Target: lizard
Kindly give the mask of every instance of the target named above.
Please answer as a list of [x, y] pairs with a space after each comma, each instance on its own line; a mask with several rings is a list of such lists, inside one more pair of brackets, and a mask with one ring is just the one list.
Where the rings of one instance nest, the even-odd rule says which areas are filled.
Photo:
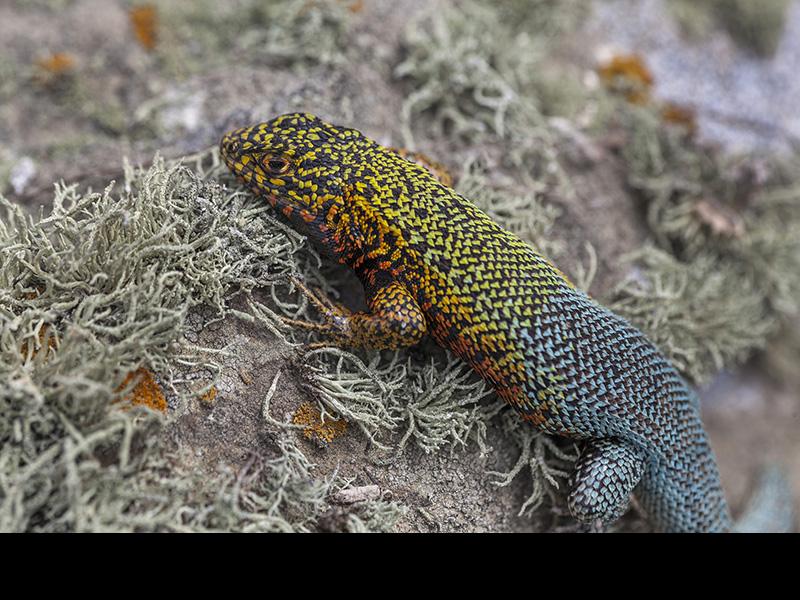
[[539, 251], [501, 226], [424, 166], [350, 128], [334, 125], [308, 113], [289, 113], [263, 123], [230, 131], [220, 141], [220, 155], [230, 171], [325, 253], [354, 270], [364, 288], [368, 311], [352, 312], [329, 301], [315, 300], [326, 321], [318, 326], [337, 344], [386, 350], [416, 345], [427, 335], [468, 363], [525, 421], [547, 433], [575, 440], [580, 446], [567, 500], [570, 512], [581, 523], [608, 525], [626, 512], [633, 494], [657, 532], [725, 532], [733, 527], [712, 448], [702, 422], [698, 398], [672, 364], [641, 331], [579, 289]]

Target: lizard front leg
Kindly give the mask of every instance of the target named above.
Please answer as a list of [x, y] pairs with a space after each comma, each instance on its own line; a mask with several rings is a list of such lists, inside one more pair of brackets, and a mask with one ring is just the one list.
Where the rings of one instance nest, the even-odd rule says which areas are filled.
[[295, 285], [307, 296], [322, 314], [325, 320], [324, 324], [311, 324], [299, 321], [285, 320], [288, 324], [314, 329], [320, 332], [336, 344], [349, 347], [362, 347], [376, 349], [393, 349], [415, 345], [424, 337], [427, 327], [424, 314], [411, 293], [400, 282], [391, 282], [381, 287], [367, 290], [368, 312], [351, 312], [325, 298], [319, 298], [298, 281], [294, 280]]

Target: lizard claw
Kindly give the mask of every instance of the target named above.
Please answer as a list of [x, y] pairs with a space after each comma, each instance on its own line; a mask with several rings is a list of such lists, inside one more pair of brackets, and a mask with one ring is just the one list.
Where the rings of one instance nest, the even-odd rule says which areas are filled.
[[344, 307], [334, 303], [323, 294], [313, 292], [294, 276], [290, 276], [290, 280], [316, 308], [322, 315], [325, 321], [324, 323], [315, 323], [303, 320], [298, 320], [281, 317], [282, 322], [288, 325], [322, 333], [329, 338], [327, 342], [319, 342], [322, 346], [342, 343], [346, 344], [350, 338], [348, 323], [351, 312]]

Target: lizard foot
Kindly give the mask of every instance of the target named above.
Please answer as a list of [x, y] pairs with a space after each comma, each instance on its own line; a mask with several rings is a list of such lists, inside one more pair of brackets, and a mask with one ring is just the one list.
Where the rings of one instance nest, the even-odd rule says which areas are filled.
[[348, 309], [335, 303], [319, 292], [312, 291], [295, 277], [290, 277], [290, 281], [298, 288], [323, 316], [324, 322], [319, 323], [303, 320], [292, 319], [285, 317], [281, 317], [281, 321], [287, 325], [321, 333], [328, 338], [326, 342], [316, 342], [310, 345], [314, 347], [321, 347], [329, 345], [348, 345], [350, 338], [348, 322], [352, 314]]
[[625, 513], [629, 505], [631, 494], [641, 478], [644, 471], [644, 456], [639, 450], [630, 445], [615, 439], [599, 439], [586, 443], [576, 466], [573, 485], [568, 500], [570, 511], [577, 520], [586, 523], [600, 522], [606, 524], [616, 520]]

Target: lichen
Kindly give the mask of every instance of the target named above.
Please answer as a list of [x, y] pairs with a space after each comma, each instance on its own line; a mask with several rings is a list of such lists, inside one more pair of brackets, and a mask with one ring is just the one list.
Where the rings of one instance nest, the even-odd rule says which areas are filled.
[[323, 419], [321, 411], [310, 402], [304, 402], [298, 407], [293, 416], [292, 423], [304, 426], [303, 435], [309, 439], [313, 439], [322, 444], [328, 444], [345, 433], [347, 430], [347, 422], [343, 419], [335, 419], [333, 418]]
[[627, 101], [636, 104], [645, 104], [649, 102], [654, 79], [652, 74], [641, 57], [637, 55], [615, 55], [609, 60], [599, 65], [597, 69], [599, 76], [608, 89], [625, 97]]
[[154, 50], [157, 43], [157, 36], [159, 21], [157, 8], [151, 4], [140, 4], [130, 8], [128, 14], [131, 25], [135, 36], [140, 45], [148, 51]]
[[124, 408], [126, 405], [135, 406], [145, 406], [153, 410], [159, 411], [163, 413], [167, 410], [167, 401], [152, 372], [143, 367], [141, 367], [127, 375], [120, 385], [119, 391], [130, 389], [130, 391], [119, 400]]
[[[501, 19], [493, 8], [476, 2], [465, 2], [455, 5], [446, 4], [444, 8], [425, 12], [410, 23], [405, 32], [403, 61], [394, 69], [395, 76], [405, 82], [407, 91], [402, 111], [404, 145], [414, 148], [414, 129], [423, 129], [428, 136], [454, 138], [472, 144], [502, 141], [507, 150], [503, 155], [505, 162], [523, 175], [558, 184], [566, 194], [570, 186], [559, 158], [557, 132], [548, 124], [537, 89], [541, 82], [537, 77], [545, 63], [544, 41], [524, 31], [516, 31]], [[548, 95], [552, 97], [552, 78], [543, 86], [551, 88]]]
[[703, 382], [720, 369], [733, 367], [764, 346], [769, 336], [798, 309], [797, 297], [800, 292], [800, 189], [793, 166], [795, 160], [727, 156], [694, 140], [683, 130], [664, 125], [656, 108], [621, 105], [615, 118], [622, 124], [628, 139], [622, 150], [628, 184], [641, 200], [649, 227], [659, 250], [646, 249], [638, 255], [638, 269], [615, 293], [611, 305], [647, 332], [692, 380]]
[[76, 66], [76, 60], [74, 56], [66, 52], [58, 52], [46, 56], [39, 59], [35, 62], [36, 70], [35, 78], [38, 83], [44, 86], [50, 86], [67, 77], [73, 72]]
[[769, 57], [776, 51], [785, 27], [786, 15], [791, 4], [790, 0], [774, 0], [764, 3], [753, 2], [749, 0], [716, 0], [713, 7], [715, 16], [736, 42], [741, 46], [762, 57]]
[[214, 403], [217, 397], [218, 393], [216, 386], [212, 385], [209, 389], [200, 395], [200, 400], [206, 404], [210, 405]]
[[351, 18], [355, 12], [352, 5], [338, 0], [278, 0], [267, 2], [255, 0], [240, 0], [223, 4], [206, 0], [189, 3], [177, 3], [158, 0], [152, 4], [158, 7], [162, 27], [158, 51], [168, 72], [183, 74], [206, 69], [212, 64], [225, 64], [230, 62], [260, 64], [268, 63], [275, 67], [301, 68], [316, 64], [339, 65], [347, 54]]
[[[159, 373], [165, 395], [173, 397], [178, 412], [185, 401], [205, 392], [188, 388], [175, 377], [181, 369], [194, 366], [218, 372], [213, 350], [190, 345], [182, 337], [186, 315], [194, 307], [206, 306], [221, 316], [229, 313], [229, 301], [238, 294], [247, 297], [255, 287], [268, 287], [294, 266], [290, 256], [302, 245], [298, 237], [264, 217], [262, 208], [179, 165], [166, 166], [158, 157], [148, 171], [127, 169], [123, 190], [81, 195], [74, 186], [57, 186], [51, 213], [34, 219], [0, 197], [5, 214], [0, 223], [0, 382], [0, 529], [5, 531], [202, 530], [212, 529], [267, 530], [308, 529], [329, 485], [309, 477], [310, 465], [291, 441], [282, 440], [278, 458], [256, 457], [245, 471], [203, 481], [180, 471], [179, 461], [161, 451], [163, 418], [139, 405], [120, 411], [115, 403], [131, 391], [131, 374], [146, 365]], [[43, 329], [58, 342], [52, 346], [40, 340]], [[149, 386], [146, 397], [161, 399]], [[38, 347], [49, 347], [48, 352], [32, 351]]]
[[578, 457], [577, 449], [573, 442], [553, 437], [537, 430], [521, 420], [515, 412], [508, 407], [498, 405], [488, 414], [499, 419], [503, 430], [515, 444], [520, 453], [514, 465], [506, 472], [491, 471], [487, 474], [494, 478], [492, 482], [496, 487], [504, 487], [509, 485], [522, 473], [527, 471], [531, 479], [531, 492], [519, 508], [519, 515], [529, 515], [541, 507], [546, 498], [556, 507], [559, 503], [558, 494], [563, 495], [575, 462]]
[[756, 282], [741, 268], [710, 253], [698, 255], [689, 263], [681, 262], [667, 252], [648, 247], [627, 258], [636, 265], [631, 273], [610, 295], [609, 302], [611, 308], [634, 323], [648, 335], [682, 373], [695, 383], [705, 383], [720, 370], [738, 365], [756, 350], [764, 347], [768, 337], [776, 331], [777, 320], [767, 309], [762, 291]]
[[559, 2], [553, 2], [549, 0], [505, 0], [496, 4], [496, 8], [502, 21], [508, 24], [512, 29], [525, 31], [535, 35], [556, 38], [571, 32], [578, 28], [592, 12], [592, 3], [579, 0], [567, 0]]

